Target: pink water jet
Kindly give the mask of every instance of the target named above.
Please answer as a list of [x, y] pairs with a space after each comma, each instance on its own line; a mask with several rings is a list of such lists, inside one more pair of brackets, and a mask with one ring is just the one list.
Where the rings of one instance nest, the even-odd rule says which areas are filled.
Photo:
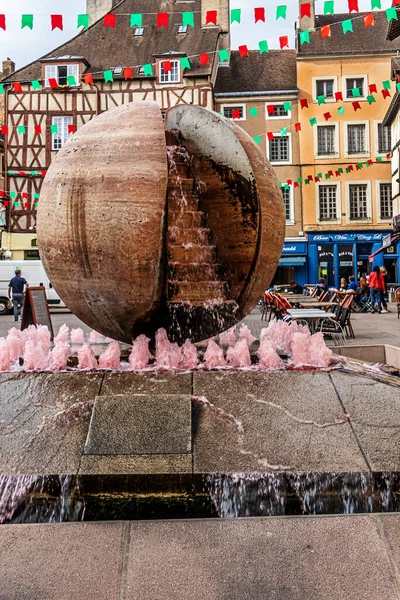
[[265, 337], [260, 341], [260, 346], [257, 352], [257, 355], [259, 359], [259, 364], [260, 368], [265, 369], [278, 369], [283, 367], [284, 363], [278, 354], [271, 340]]
[[260, 341], [265, 337], [271, 340], [276, 349], [286, 352], [290, 351], [288, 335], [289, 333], [289, 324], [281, 320], [275, 320], [270, 322], [268, 328], [262, 330], [260, 337]]
[[61, 371], [67, 368], [68, 359], [70, 351], [70, 345], [66, 342], [60, 341], [55, 344], [50, 354], [49, 361], [49, 369], [53, 371]]
[[130, 367], [133, 370], [142, 370], [148, 367], [149, 361], [153, 358], [149, 350], [149, 345], [150, 339], [143, 335], [138, 336], [133, 343], [132, 348], [129, 359]]
[[72, 344], [81, 344], [85, 343], [84, 333], [82, 329], [81, 328], [71, 329], [70, 339]]
[[227, 354], [227, 358], [229, 365], [235, 368], [247, 368], [251, 366], [251, 359], [248, 344], [246, 338], [242, 338], [232, 347], [228, 348]]
[[181, 361], [178, 368], [185, 370], [193, 370], [197, 369], [199, 361], [197, 349], [195, 345], [190, 342], [190, 340], [186, 340], [182, 348], [182, 354]]
[[105, 352], [100, 355], [99, 360], [99, 367], [103, 369], [110, 369], [119, 370], [121, 367], [121, 355], [120, 346], [118, 342], [114, 341], [109, 344]]
[[156, 366], [168, 369], [177, 369], [181, 361], [181, 351], [177, 343], [171, 343], [168, 339], [167, 333], [165, 329], [159, 329], [156, 334]]
[[90, 370], [98, 368], [98, 364], [97, 360], [93, 351], [90, 347], [88, 343], [85, 343], [78, 351], [78, 370]]
[[8, 344], [10, 356], [11, 363], [15, 363], [18, 359], [23, 357], [25, 341], [21, 332], [13, 327], [9, 332], [6, 339]]
[[100, 333], [94, 330], [92, 330], [89, 336], [89, 344], [102, 343], [105, 341], [105, 340], [104, 336]]
[[58, 333], [54, 340], [54, 342], [56, 345], [59, 341], [64, 343], [68, 342], [69, 332], [69, 327], [65, 324], [60, 327], [60, 328]]
[[219, 334], [219, 341], [221, 345], [234, 346], [236, 342], [237, 338], [236, 327], [231, 328], [225, 332]]
[[42, 343], [43, 349], [46, 353], [47, 354], [49, 353], [51, 345], [51, 335], [49, 330], [47, 326], [39, 325], [37, 327], [37, 334], [38, 342], [40, 341]]
[[308, 364], [307, 362], [308, 358], [308, 349], [310, 336], [304, 333], [296, 333], [293, 335], [292, 350], [292, 361], [295, 366], [300, 366]]
[[324, 338], [323, 333], [319, 332], [311, 336], [309, 339], [308, 357], [307, 359], [309, 365], [325, 368], [329, 367], [332, 363], [333, 353], [331, 349], [327, 347]]
[[22, 332], [22, 334], [25, 340], [25, 344], [28, 340], [31, 340], [36, 346], [38, 339], [38, 333], [37, 329], [34, 325], [30, 325], [29, 327]]
[[42, 341], [40, 339], [36, 344], [33, 339], [28, 339], [25, 346], [23, 361], [24, 361], [24, 371], [44, 370], [48, 368], [49, 364], [49, 352], [45, 348]]
[[242, 338], [246, 340], [249, 348], [252, 344], [256, 339], [252, 334], [249, 328], [246, 324], [242, 324], [239, 330], [239, 339], [243, 339]]
[[11, 365], [10, 351], [8, 343], [6, 339], [4, 338], [0, 338], [0, 371], [3, 372], [10, 371]]
[[204, 355], [204, 364], [205, 368], [209, 369], [228, 366], [224, 356], [223, 351], [220, 347], [215, 341], [211, 339], [208, 343], [206, 351]]

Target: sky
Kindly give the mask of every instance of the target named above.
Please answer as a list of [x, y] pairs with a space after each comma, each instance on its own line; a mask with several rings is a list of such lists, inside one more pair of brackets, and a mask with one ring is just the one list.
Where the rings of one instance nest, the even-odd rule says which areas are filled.
[[[18, 68], [28, 64], [76, 35], [77, 31], [76, 24], [77, 14], [86, 13], [86, 0], [27, 0], [0, 0], [0, 14], [6, 14], [7, 24], [7, 31], [0, 30], [0, 63], [8, 57], [14, 60]], [[240, 44], [247, 44], [250, 49], [258, 48], [258, 42], [267, 38], [270, 48], [279, 48], [278, 36], [287, 35], [291, 37], [290, 47], [294, 48], [294, 27], [298, 14], [298, 0], [231, 0], [231, 8], [242, 8], [242, 21], [240, 25], [235, 22], [232, 26], [232, 48], [236, 49]], [[51, 31], [49, 14], [64, 14], [64, 31]], [[31, 14], [35, 15], [34, 27], [32, 31], [27, 28], [20, 29], [21, 14]], [[266, 7], [267, 22], [254, 24], [254, 7]], [[275, 21], [276, 5], [288, 5], [287, 19]], [[335, 0], [335, 12], [346, 12], [348, 4], [346, 0]], [[359, 9], [367, 11], [371, 6], [371, 0], [359, 0]], [[323, 13], [324, 0], [316, 0], [316, 13]], [[382, 8], [388, 8], [391, 4], [391, 0], [382, 0]]]

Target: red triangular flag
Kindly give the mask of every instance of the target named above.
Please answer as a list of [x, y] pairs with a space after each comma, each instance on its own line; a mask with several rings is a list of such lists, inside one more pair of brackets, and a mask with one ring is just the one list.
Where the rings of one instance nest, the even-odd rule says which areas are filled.
[[35, 124], [34, 129], [35, 134], [40, 134], [42, 133], [42, 129], [40, 125], [36, 125]]
[[47, 171], [43, 170], [41, 172], [42, 177], [45, 177], [47, 173]]
[[293, 183], [291, 179], [288, 179], [287, 182], [288, 185], [292, 185], [292, 183]]
[[20, 195], [22, 195], [22, 199], [28, 199], [28, 193], [24, 192]]
[[349, 171], [353, 171], [354, 169], [353, 170], [353, 165], [348, 165], [348, 167]]
[[254, 11], [255, 19], [255, 23], [257, 23], [259, 21], [265, 22], [265, 8], [263, 7], [259, 8], [255, 8]]
[[24, 208], [27, 209], [29, 208], [29, 203], [24, 203]]
[[301, 130], [301, 123], [299, 122], [300, 123], [296, 123], [295, 126], [295, 130], [296, 132], [300, 132]]
[[334, 176], [334, 174], [332, 170], [330, 170], [329, 172], [328, 170], [328, 175], [333, 176]]
[[325, 114], [324, 112], [324, 117], [326, 121], [327, 121], [332, 118], [332, 116], [330, 112], [326, 112]]
[[172, 73], [172, 65], [171, 61], [167, 60], [168, 61], [162, 61], [163, 69], [164, 73]]
[[269, 116], [274, 115], [274, 105], [267, 105], [267, 111]]
[[330, 25], [326, 25], [321, 27], [321, 35], [322, 39], [325, 39], [327, 37], [331, 37], [331, 29]]
[[369, 86], [369, 90], [370, 94], [375, 93], [377, 93], [377, 88], [376, 84], [370, 84]]
[[388, 89], [383, 89], [381, 90], [382, 94], [382, 95], [384, 99], [388, 97], [391, 97], [390, 90]]
[[249, 51], [247, 45], [241, 45], [243, 46], [239, 46], [238, 49], [241, 57], [249, 56]]
[[400, 6], [400, 0], [393, 0], [393, 5], [394, 7], [399, 6]]
[[6, 30], [6, 16], [4, 14], [0, 14], [0, 28], [4, 30]]
[[297, 188], [299, 188], [299, 184], [296, 180], [294, 183], [294, 187]]
[[58, 29], [63, 30], [63, 16], [61, 15], [51, 15], [51, 26], [52, 30]]
[[391, 159], [392, 158], [392, 154], [390, 153], [389, 152], [386, 156], [387, 159]]
[[357, 171], [361, 169], [360, 168], [358, 164], [357, 163], [356, 168]]
[[370, 166], [373, 164], [373, 161], [370, 159], [367, 161]]
[[0, 198], [4, 198], [5, 192], [1, 190], [0, 191]]
[[315, 177], [315, 182], [320, 182], [320, 178], [319, 177]]
[[309, 182], [313, 181], [313, 177], [314, 176], [310, 175], [307, 177], [308, 181], [311, 181]]
[[104, 17], [104, 25], [105, 29], [107, 27], [115, 28], [116, 26], [116, 14], [106, 14]]
[[75, 132], [75, 125], [73, 124], [69, 124], [68, 127], [67, 132], [68, 130], [68, 134], [71, 134]]
[[209, 57], [208, 53], [203, 53], [199, 55], [200, 61], [200, 66], [210, 65], [209, 64]]
[[274, 133], [270, 132], [268, 132], [267, 135], [268, 140], [271, 141], [273, 140], [275, 136], [274, 137]]
[[4, 206], [7, 207], [9, 206], [9, 201], [7, 200], [5, 201], [4, 202]]
[[130, 79], [133, 80], [133, 69], [131, 68], [124, 68], [124, 79], [126, 80]]
[[341, 175], [339, 171], [337, 171], [339, 170], [335, 171], [335, 176], [338, 177]]
[[52, 89], [57, 89], [59, 87], [58, 84], [57, 80], [54, 78], [49, 78], [49, 84]]
[[239, 109], [233, 109], [232, 112], [232, 118], [235, 119], [240, 119], [240, 113]]
[[280, 38], [279, 36], [280, 48], [282, 49], [286, 47], [290, 48], [289, 47], [289, 43], [288, 36], [281, 36]]
[[352, 11], [357, 12], [359, 12], [358, 1], [359, 0], [348, 0], [348, 10], [351, 14]]
[[19, 175], [23, 177], [24, 175], [25, 177], [26, 173], [25, 171], [21, 171], [20, 170]]
[[375, 18], [373, 13], [371, 13], [364, 16], [364, 24], [365, 28], [368, 28], [370, 26], [375, 26]]
[[355, 112], [356, 111], [359, 109], [361, 110], [361, 106], [359, 101], [354, 101], [352, 104]]
[[206, 25], [208, 24], [212, 24], [217, 25], [217, 14], [218, 14], [216, 10], [206, 11]]
[[8, 133], [8, 126], [3, 125], [1, 128], [1, 131], [2, 135], [7, 135]]
[[308, 100], [306, 99], [300, 99], [300, 105], [303, 110], [303, 108], [307, 108], [309, 107], [308, 102]]
[[94, 84], [93, 78], [93, 74], [92, 73], [88, 73], [84, 75], [84, 79], [86, 84]]
[[164, 12], [165, 13], [158, 13], [157, 16], [157, 28], [159, 28], [163, 27], [168, 28], [169, 14]]
[[311, 4], [309, 3], [305, 3], [307, 4], [301, 4], [300, 7], [300, 18], [307, 17], [311, 18]]
[[14, 92], [18, 93], [22, 93], [22, 87], [20, 82], [14, 82], [13, 85]]
[[342, 92], [335, 92], [335, 98], [336, 102], [343, 101], [343, 96]]

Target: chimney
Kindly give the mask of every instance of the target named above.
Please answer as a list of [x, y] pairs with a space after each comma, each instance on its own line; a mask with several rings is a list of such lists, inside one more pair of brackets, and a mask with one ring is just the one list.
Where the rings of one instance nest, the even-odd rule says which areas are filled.
[[95, 22], [104, 17], [105, 14], [112, 10], [118, 0], [86, 0], [86, 12], [89, 16], [89, 25], [93, 25]]
[[4, 78], [4, 79], [8, 77], [15, 72], [15, 64], [8, 56], [6, 60], [2, 62], [2, 78]]
[[307, 29], [315, 30], [315, 0], [299, 0], [299, 15], [301, 14], [300, 9], [301, 5], [310, 5], [310, 17], [306, 16], [298, 20], [300, 23], [299, 30], [309, 30]]

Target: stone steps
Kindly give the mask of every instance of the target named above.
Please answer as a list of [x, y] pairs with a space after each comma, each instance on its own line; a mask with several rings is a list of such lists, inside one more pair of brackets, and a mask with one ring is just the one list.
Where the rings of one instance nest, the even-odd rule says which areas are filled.
[[202, 302], [206, 303], [215, 300], [222, 300], [226, 297], [227, 283], [222, 281], [196, 281], [189, 282], [173, 281], [169, 281], [168, 285], [169, 289], [169, 297], [174, 299], [174, 301], [184, 301]]
[[185, 244], [208, 245], [210, 238], [210, 230], [206, 228], [182, 228], [171, 226], [168, 230], [168, 242], [175, 245]]
[[168, 223], [169, 227], [174, 226], [185, 228], [202, 228], [205, 218], [204, 212], [198, 211], [187, 211], [183, 212], [179, 211], [168, 211]]
[[209, 264], [191, 263], [171, 263], [169, 265], [169, 279], [179, 281], [192, 281], [196, 276], [202, 281], [216, 281], [221, 270], [221, 266], [215, 263], [210, 265]]
[[189, 244], [185, 246], [179, 245], [174, 245], [170, 244], [168, 250], [169, 260], [173, 262], [186, 263], [193, 263], [197, 262], [201, 264], [204, 263], [209, 264], [215, 262], [215, 247], [208, 245], [201, 245]]

